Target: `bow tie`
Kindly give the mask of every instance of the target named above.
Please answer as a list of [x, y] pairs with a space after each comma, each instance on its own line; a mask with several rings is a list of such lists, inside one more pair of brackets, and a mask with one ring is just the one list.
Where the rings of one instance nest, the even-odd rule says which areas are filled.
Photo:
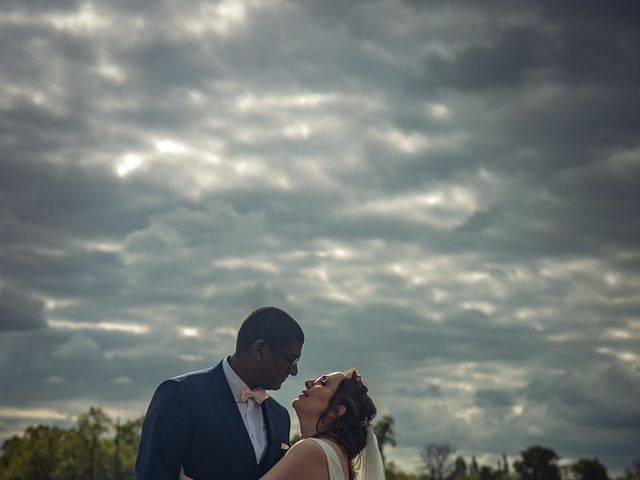
[[259, 389], [251, 390], [248, 386], [242, 389], [240, 396], [240, 401], [243, 403], [247, 401], [248, 399], [252, 399], [257, 405], [261, 405], [269, 396], [265, 389], [257, 388]]

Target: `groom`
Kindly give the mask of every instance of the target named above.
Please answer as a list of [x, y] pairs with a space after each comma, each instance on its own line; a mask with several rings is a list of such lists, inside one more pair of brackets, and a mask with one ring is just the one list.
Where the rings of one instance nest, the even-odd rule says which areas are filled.
[[305, 335], [297, 322], [284, 311], [275, 307], [263, 307], [251, 313], [243, 322], [237, 334], [235, 354], [227, 357], [212, 368], [185, 374], [165, 381], [156, 389], [144, 419], [136, 463], [135, 480], [178, 480], [182, 467], [186, 476], [195, 479], [254, 480], [260, 478], [281, 459], [289, 445], [290, 418], [286, 409], [267, 394], [265, 390], [278, 390], [289, 375], [295, 376]]

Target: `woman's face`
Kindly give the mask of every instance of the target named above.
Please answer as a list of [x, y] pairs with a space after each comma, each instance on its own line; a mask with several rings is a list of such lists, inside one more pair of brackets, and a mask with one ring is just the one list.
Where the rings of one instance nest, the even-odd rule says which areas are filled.
[[335, 372], [323, 375], [313, 380], [310, 379], [305, 381], [305, 388], [292, 403], [295, 410], [300, 414], [310, 415], [318, 418], [328, 409], [330, 400], [336, 391], [341, 382], [346, 378], [345, 374], [341, 372]]

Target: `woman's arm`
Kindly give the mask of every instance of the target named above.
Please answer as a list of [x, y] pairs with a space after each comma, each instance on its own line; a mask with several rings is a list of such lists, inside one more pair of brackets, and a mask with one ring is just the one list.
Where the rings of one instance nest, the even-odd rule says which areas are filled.
[[303, 439], [292, 446], [281, 460], [265, 475], [259, 480], [329, 480], [327, 460], [321, 446], [312, 440], [307, 439]]

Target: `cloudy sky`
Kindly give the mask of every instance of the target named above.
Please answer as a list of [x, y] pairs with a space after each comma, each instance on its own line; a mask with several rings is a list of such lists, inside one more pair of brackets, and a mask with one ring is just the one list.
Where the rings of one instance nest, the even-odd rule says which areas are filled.
[[357, 0], [155, 0], [91, 2], [76, 0], [3, 0], [0, 23], [0, 439], [36, 422], [64, 424], [93, 404], [125, 417], [142, 415], [154, 388], [163, 378], [214, 364], [232, 349], [237, 325], [252, 308], [267, 304], [280, 305], [300, 321], [307, 335], [299, 377], [290, 379], [275, 397], [288, 405], [308, 376], [351, 366], [360, 367], [382, 412], [395, 417], [398, 445], [389, 456], [408, 469], [418, 464], [421, 445], [446, 441], [489, 462], [503, 452], [513, 456], [530, 444], [544, 444], [566, 458], [597, 457], [617, 471], [637, 457], [640, 440], [640, 35], [638, 2], [490, 0]]

